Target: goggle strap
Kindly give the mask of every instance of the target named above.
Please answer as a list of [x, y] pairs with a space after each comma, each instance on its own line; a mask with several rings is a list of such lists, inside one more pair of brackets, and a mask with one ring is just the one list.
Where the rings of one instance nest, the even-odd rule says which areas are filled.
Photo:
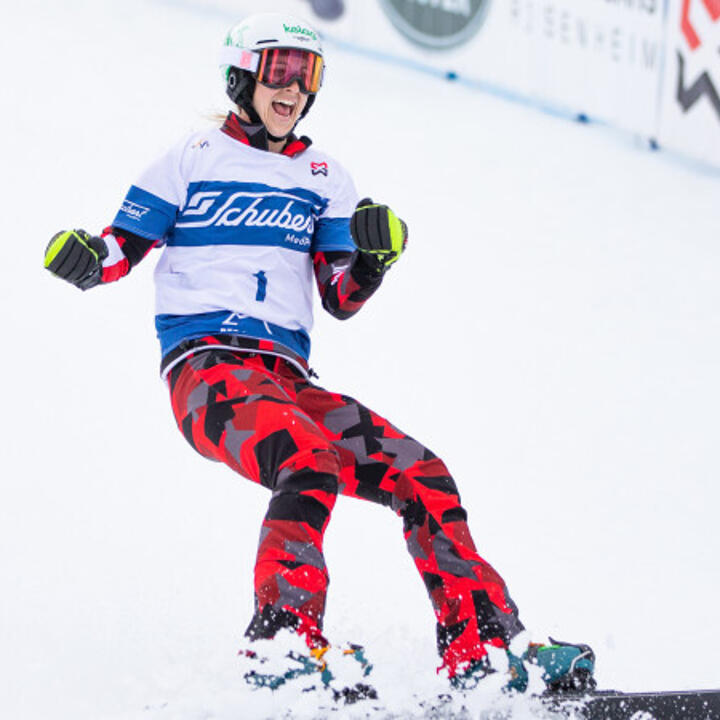
[[256, 52], [231, 46], [223, 46], [220, 52], [219, 65], [228, 65], [254, 73], [256, 72], [260, 63], [260, 55]]

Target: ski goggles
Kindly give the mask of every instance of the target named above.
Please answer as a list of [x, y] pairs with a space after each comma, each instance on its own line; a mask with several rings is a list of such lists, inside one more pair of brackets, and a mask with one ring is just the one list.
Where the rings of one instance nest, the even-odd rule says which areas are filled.
[[324, 62], [322, 56], [312, 51], [293, 48], [267, 48], [257, 52], [226, 47], [220, 60], [241, 69], [250, 71], [258, 82], [273, 89], [285, 88], [297, 81], [303, 94], [313, 94], [318, 92], [322, 84], [324, 73]]
[[261, 51], [259, 65], [254, 77], [262, 84], [275, 89], [287, 87], [297, 80], [302, 92], [306, 94], [313, 94], [318, 92], [322, 84], [324, 72], [324, 65], [323, 58], [316, 53], [300, 49], [286, 48], [268, 48]]

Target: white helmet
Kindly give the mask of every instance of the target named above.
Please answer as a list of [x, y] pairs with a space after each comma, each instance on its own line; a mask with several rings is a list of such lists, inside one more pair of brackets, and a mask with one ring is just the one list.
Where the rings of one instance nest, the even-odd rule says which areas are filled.
[[228, 32], [225, 39], [224, 46], [237, 48], [246, 50], [259, 51], [267, 47], [294, 48], [309, 50], [322, 56], [322, 47], [319, 35], [306, 21], [299, 17], [277, 13], [260, 13], [250, 16], [233, 26]]
[[307, 114], [322, 83], [324, 72], [323, 51], [319, 35], [306, 21], [295, 16], [276, 13], [261, 13], [249, 17], [233, 26], [227, 33], [220, 59], [226, 82], [226, 91], [231, 100], [244, 109], [255, 123], [259, 120], [252, 104], [252, 99], [256, 80], [272, 87], [284, 87], [297, 80], [303, 93], [309, 96], [301, 118]]

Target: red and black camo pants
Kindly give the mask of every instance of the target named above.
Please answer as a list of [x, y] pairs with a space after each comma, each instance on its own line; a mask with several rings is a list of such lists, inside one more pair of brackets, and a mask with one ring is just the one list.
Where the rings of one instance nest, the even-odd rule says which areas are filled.
[[240, 474], [270, 489], [272, 494], [262, 527], [255, 569], [255, 615], [246, 633], [251, 638], [272, 637], [281, 626], [301, 632], [311, 644], [320, 637], [329, 577], [323, 555], [323, 537], [338, 493], [369, 500], [389, 507], [402, 517], [407, 547], [426, 586], [437, 620], [437, 647], [451, 676], [464, 663], [485, 657], [484, 643], [504, 648], [523, 628], [503, 580], [475, 549], [455, 484], [443, 462], [426, 448], [353, 399], [327, 391], [309, 382], [282, 358], [218, 349], [199, 352], [174, 368], [168, 376], [174, 415], [186, 439], [201, 455], [226, 464]]

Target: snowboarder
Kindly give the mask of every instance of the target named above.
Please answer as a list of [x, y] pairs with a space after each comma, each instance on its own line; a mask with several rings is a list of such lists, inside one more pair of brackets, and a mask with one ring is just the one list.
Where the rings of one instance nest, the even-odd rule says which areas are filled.
[[323, 82], [324, 58], [318, 33], [302, 19], [269, 13], [251, 16], [230, 29], [221, 52], [226, 91], [234, 106], [221, 126], [193, 133], [149, 167], [132, 186], [111, 225], [97, 237], [78, 229], [55, 234], [47, 248], [44, 265], [50, 272], [84, 290], [121, 279], [155, 247], [164, 248], [156, 268], [156, 327], [161, 346], [161, 374], [167, 383], [177, 426], [195, 451], [266, 487], [272, 493], [261, 530], [254, 577], [255, 613], [245, 633], [250, 642], [274, 637], [284, 628], [304, 639], [311, 672], [319, 668], [328, 642], [322, 634], [328, 576], [323, 554], [323, 539], [338, 493], [387, 506], [401, 517], [407, 546], [429, 595], [437, 621], [437, 646], [444, 668], [455, 687], [468, 687], [493, 670], [487, 654], [489, 645], [509, 651], [508, 687], [525, 689], [528, 663], [538, 663], [552, 687], [591, 685], [594, 659], [587, 646], [562, 644], [509, 647], [524, 629], [504, 581], [475, 549], [455, 482], [440, 457], [353, 398], [318, 387], [309, 366], [313, 277], [325, 310], [340, 320], [356, 314], [374, 293], [407, 247], [407, 226], [388, 206], [366, 199], [359, 202], [350, 176], [334, 159], [312, 148], [310, 139], [293, 134], [297, 123], [309, 113]]

